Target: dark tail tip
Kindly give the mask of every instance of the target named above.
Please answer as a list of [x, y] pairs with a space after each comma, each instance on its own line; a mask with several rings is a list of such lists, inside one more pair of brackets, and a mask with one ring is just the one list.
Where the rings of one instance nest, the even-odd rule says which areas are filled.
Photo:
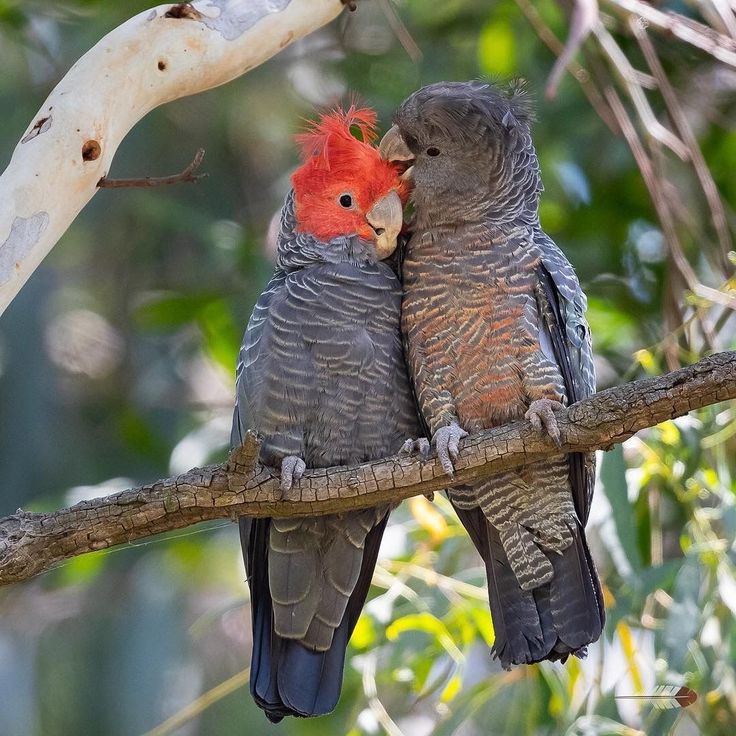
[[308, 717], [325, 715], [334, 711], [340, 696], [348, 641], [366, 599], [388, 515], [367, 534], [359, 578], [339, 627], [335, 630], [330, 648], [325, 651], [313, 651], [303, 646], [299, 641], [278, 636], [274, 631], [272, 603], [268, 579], [268, 549], [269, 519], [253, 519], [241, 525], [241, 540], [244, 546], [251, 596], [251, 606], [253, 625], [253, 653], [251, 663], [250, 689], [255, 701], [272, 723], [279, 723], [285, 716]]
[[489, 599], [496, 638], [491, 652], [506, 670], [514, 665], [529, 664], [545, 660], [565, 662], [570, 654], [583, 658], [587, 653], [587, 646], [600, 637], [605, 619], [600, 586], [593, 562], [587, 547], [582, 528], [578, 527], [575, 542], [560, 555], [549, 554], [554, 570], [554, 577], [550, 583], [530, 591], [522, 590], [508, 561], [497, 531], [488, 522], [480, 509], [460, 509], [456, 508], [458, 515], [484, 560], [488, 579]]

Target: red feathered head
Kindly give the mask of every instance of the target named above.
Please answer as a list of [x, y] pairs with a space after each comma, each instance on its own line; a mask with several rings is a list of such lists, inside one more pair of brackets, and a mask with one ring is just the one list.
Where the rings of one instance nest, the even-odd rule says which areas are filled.
[[[378, 151], [372, 144], [377, 138], [375, 112], [369, 109], [352, 106], [346, 111], [339, 109], [324, 115], [304, 133], [296, 136], [304, 163], [292, 175], [296, 209], [297, 231], [310, 233], [323, 241], [343, 235], [355, 235], [375, 243], [378, 257], [385, 258], [393, 252], [402, 223], [402, 207], [410, 193], [394, 165], [380, 158]], [[359, 130], [362, 141], [353, 135], [352, 128]]]

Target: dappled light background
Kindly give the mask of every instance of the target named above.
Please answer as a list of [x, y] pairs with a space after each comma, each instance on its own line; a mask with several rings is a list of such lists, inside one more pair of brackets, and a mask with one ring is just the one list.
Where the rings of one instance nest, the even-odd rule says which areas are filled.
[[[273, 224], [297, 160], [291, 137], [319, 108], [354, 98], [376, 108], [385, 130], [395, 105], [422, 84], [445, 79], [525, 77], [537, 102], [535, 134], [543, 175], [542, 224], [572, 260], [588, 295], [600, 389], [692, 361], [708, 351], [733, 348], [732, 236], [736, 157], [734, 67], [605, 1], [599, 26], [553, 100], [543, 94], [556, 55], [547, 46], [568, 35], [567, 12], [550, 0], [358, 1], [358, 8], [227, 86], [156, 109], [129, 134], [113, 162], [111, 177], [163, 176], [184, 169], [200, 146], [206, 149], [202, 181], [156, 190], [101, 190], [81, 214], [0, 320], [0, 516], [22, 508], [45, 511], [225, 458], [229, 432], [236, 354], [252, 305], [272, 271]], [[351, 643], [341, 704], [329, 718], [270, 725], [251, 701], [247, 688], [250, 639], [248, 594], [235, 525], [221, 521], [70, 561], [37, 579], [0, 591], [0, 736], [259, 734], [324, 735], [648, 734], [733, 734], [736, 721], [736, 604], [734, 483], [736, 419], [731, 405], [719, 405], [642, 433], [604, 455], [588, 533], [605, 587], [608, 618], [605, 635], [585, 660], [504, 671], [488, 656], [493, 637], [480, 561], [445, 499], [412, 499], [393, 514], [367, 607]], [[148, 2], [0, 0], [0, 167], [4, 168], [16, 143], [47, 94], [84, 50]], [[654, 711], [649, 704], [613, 696], [647, 694], [662, 683], [692, 686], [701, 698], [687, 711]], [[736, 25], [726, 3], [664, 3], [730, 38]], [[671, 84], [678, 104], [667, 112], [662, 78]], [[653, 48], [661, 74], [650, 65]]]

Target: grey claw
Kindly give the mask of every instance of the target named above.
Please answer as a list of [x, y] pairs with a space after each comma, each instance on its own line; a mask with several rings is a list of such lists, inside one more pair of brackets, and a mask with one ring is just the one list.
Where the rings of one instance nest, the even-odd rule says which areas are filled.
[[539, 399], [532, 402], [524, 415], [526, 419], [530, 421], [535, 431], [541, 433], [544, 429], [558, 447], [562, 444], [560, 430], [554, 412], [564, 408], [560, 402], [548, 399]]
[[453, 423], [437, 430], [432, 438], [432, 442], [437, 452], [438, 457], [446, 474], [452, 478], [454, 475], [454, 468], [453, 461], [457, 459], [459, 448], [459, 441], [469, 434], [456, 423]]
[[402, 446], [399, 452], [400, 455], [410, 455], [417, 453], [421, 457], [422, 461], [426, 461], [429, 456], [431, 447], [429, 441], [425, 437], [414, 439], [409, 437]]
[[427, 438], [423, 437], [416, 440], [416, 448], [419, 454], [423, 461], [427, 460], [431, 452], [431, 446], [430, 442]]
[[303, 459], [297, 456], [287, 456], [282, 459], [281, 468], [280, 488], [283, 498], [288, 497], [293, 485], [293, 481], [301, 478], [306, 469], [306, 465]]

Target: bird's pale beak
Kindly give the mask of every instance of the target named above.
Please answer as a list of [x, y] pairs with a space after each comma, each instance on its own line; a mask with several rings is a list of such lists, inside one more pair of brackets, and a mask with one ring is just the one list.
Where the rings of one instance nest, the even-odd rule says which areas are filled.
[[379, 151], [380, 155], [383, 159], [395, 164], [403, 165], [406, 167], [401, 176], [402, 180], [411, 180], [412, 168], [414, 160], [414, 156], [408, 147], [396, 125], [394, 125], [383, 137], [379, 146]]
[[375, 246], [378, 259], [382, 260], [390, 256], [396, 248], [398, 235], [401, 231], [403, 223], [403, 207], [399, 195], [396, 191], [392, 191], [374, 204], [372, 208], [366, 213], [366, 218], [376, 235]]

